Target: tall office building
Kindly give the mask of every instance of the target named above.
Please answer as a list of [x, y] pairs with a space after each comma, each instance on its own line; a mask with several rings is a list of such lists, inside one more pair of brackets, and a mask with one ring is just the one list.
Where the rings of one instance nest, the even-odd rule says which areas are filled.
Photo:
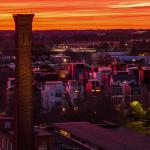
[[15, 16], [14, 14], [15, 28], [16, 48], [16, 90], [15, 109], [16, 107], [15, 114], [15, 139], [14, 137], [15, 143], [15, 150], [33, 150], [33, 146], [34, 141], [33, 140], [34, 136], [33, 123], [33, 108], [32, 87], [32, 57], [31, 53], [32, 33], [32, 23], [34, 15], [32, 14], [16, 14]]

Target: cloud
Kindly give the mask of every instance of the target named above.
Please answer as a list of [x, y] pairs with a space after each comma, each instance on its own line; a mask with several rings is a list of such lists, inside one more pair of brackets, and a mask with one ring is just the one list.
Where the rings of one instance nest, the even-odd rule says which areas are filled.
[[137, 8], [146, 7], [150, 7], [150, 2], [142, 2], [140, 3], [122, 3], [111, 5], [110, 4], [109, 8]]
[[46, 12], [42, 13], [44, 12], [37, 13], [34, 15], [38, 18], [46, 18], [51, 17], [49, 18], [58, 17], [63, 17], [61, 18], [66, 17], [91, 17], [98, 16], [96, 17], [100, 16], [98, 17], [103, 16], [114, 16], [121, 15], [121, 13], [105, 13], [93, 12], [93, 13], [86, 11], [88, 12], [84, 11], [80, 11], [82, 12], [78, 11], [73, 12], [71, 11], [66, 13], [65, 11], [57, 12], [58, 11], [55, 11], [51, 12]]

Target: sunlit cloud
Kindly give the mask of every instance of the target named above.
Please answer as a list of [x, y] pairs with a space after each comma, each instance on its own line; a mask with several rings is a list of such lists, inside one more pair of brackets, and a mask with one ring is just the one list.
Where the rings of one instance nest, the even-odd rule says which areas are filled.
[[145, 7], [150, 7], [150, 2], [142, 2], [140, 3], [123, 3], [111, 5], [108, 7], [113, 8], [132, 8]]
[[41, 13], [37, 13], [36, 12], [35, 17], [39, 18], [37, 17], [44, 18], [51, 17], [49, 18], [58, 17], [60, 18], [63, 17], [61, 18], [66, 17], [90, 17], [94, 16], [92, 17], [97, 16], [115, 16], [122, 15], [122, 13], [101, 13], [97, 12], [96, 14], [96, 12], [90, 13], [85, 11], [81, 11], [81, 13], [78, 9], [78, 11], [74, 12], [71, 11], [66, 13], [67, 12], [56, 12], [58, 11], [54, 12]]
[[6, 14], [0, 14], [0, 19], [7, 19], [11, 17], [12, 17], [12, 15], [8, 13], [4, 13]]
[[148, 0], [109, 0], [102, 1], [100, 0], [94, 0], [90, 1], [84, 0], [21, 0], [23, 1], [17, 0], [0, 0], [0, 29], [14, 29], [14, 23], [12, 15], [18, 13], [34, 13], [35, 15], [33, 25], [33, 30], [37, 29], [41, 30], [48, 29], [95, 29], [128, 28], [150, 28], [149, 19], [150, 21], [150, 1]]

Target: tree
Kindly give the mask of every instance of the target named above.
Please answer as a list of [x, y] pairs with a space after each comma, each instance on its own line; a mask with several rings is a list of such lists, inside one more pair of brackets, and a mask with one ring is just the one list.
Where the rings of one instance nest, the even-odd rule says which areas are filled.
[[40, 69], [46, 72], [55, 72], [55, 69], [52, 67], [46, 64], [44, 64], [40, 66]]
[[103, 54], [100, 56], [99, 57], [97, 60], [96, 64], [101, 65], [106, 65], [111, 64], [113, 59], [112, 56], [106, 53], [107, 54]]
[[139, 52], [137, 47], [135, 46], [134, 45], [131, 49], [130, 54], [132, 56], [139, 54], [137, 53]]
[[142, 104], [138, 101], [133, 101], [131, 104], [133, 118], [135, 121], [144, 120], [145, 116], [146, 116], [146, 112], [143, 108]]

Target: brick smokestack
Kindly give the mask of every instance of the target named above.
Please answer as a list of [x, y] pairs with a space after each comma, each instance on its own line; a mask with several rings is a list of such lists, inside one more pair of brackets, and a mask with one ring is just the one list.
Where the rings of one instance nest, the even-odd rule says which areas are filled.
[[16, 50], [16, 89], [15, 110], [15, 133], [14, 144], [15, 150], [33, 150], [34, 144], [33, 137], [34, 139], [33, 120], [33, 107], [32, 86], [32, 56], [31, 52], [32, 36], [32, 23], [34, 15], [32, 14], [17, 14], [12, 17], [14, 17], [15, 25], [15, 30]]

